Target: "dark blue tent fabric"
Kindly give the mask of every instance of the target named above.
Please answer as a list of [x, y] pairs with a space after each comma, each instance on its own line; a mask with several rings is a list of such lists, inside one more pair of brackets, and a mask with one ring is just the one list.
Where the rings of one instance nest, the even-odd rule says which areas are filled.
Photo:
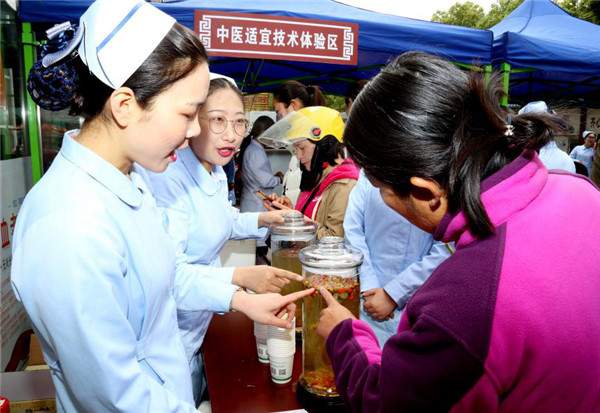
[[[359, 24], [359, 37], [358, 41], [359, 55], [357, 67], [351, 66], [285, 61], [218, 58], [211, 60], [211, 70], [234, 77], [240, 84], [245, 78], [245, 92], [269, 89], [277, 79], [298, 78], [308, 84], [319, 84], [330, 92], [345, 93], [349, 80], [372, 77], [377, 71], [377, 65], [383, 65], [396, 55], [409, 50], [420, 50], [447, 58], [453, 61], [470, 64], [489, 64], [491, 60], [492, 32], [484, 30], [478, 30], [417, 20], [372, 12], [328, 0], [257, 0], [251, 1], [229, 0], [187, 0], [171, 3], [155, 3], [158, 7], [174, 17], [185, 26], [192, 28], [195, 9], [230, 11], [351, 22]], [[19, 14], [22, 21], [54, 23], [67, 20], [76, 21], [92, 1], [88, 0], [21, 0], [19, 4]]]
[[493, 55], [494, 65], [506, 61], [513, 68], [527, 68], [536, 70], [530, 73], [511, 74], [511, 96], [526, 95], [532, 98], [536, 97], [568, 95], [573, 96], [583, 96], [598, 92], [600, 87], [600, 26], [575, 18], [549, 0], [526, 0], [503, 20], [491, 29], [494, 34]]

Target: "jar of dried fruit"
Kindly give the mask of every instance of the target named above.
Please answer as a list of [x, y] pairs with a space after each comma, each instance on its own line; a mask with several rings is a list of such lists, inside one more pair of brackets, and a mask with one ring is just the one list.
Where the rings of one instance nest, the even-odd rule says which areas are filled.
[[[359, 284], [358, 271], [363, 259], [362, 253], [345, 243], [342, 237], [323, 237], [319, 242], [301, 250], [299, 256], [305, 278], [304, 284], [306, 288], [315, 287], [325, 287], [341, 304], [347, 308], [357, 317], [359, 316], [360, 289]], [[320, 398], [334, 398], [339, 397], [336, 389], [332, 366], [326, 351], [324, 340], [316, 332], [316, 328], [319, 321], [321, 310], [327, 306], [320, 294], [316, 292], [311, 296], [304, 298], [303, 307], [303, 372], [298, 383], [309, 393]]]

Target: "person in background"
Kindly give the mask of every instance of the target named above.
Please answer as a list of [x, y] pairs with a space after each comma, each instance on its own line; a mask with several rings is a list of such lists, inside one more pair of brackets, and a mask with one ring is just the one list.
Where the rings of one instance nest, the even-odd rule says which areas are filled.
[[[325, 106], [326, 102], [325, 98], [320, 88], [314, 85], [308, 86], [294, 80], [290, 80], [281, 85], [273, 94], [273, 102], [278, 120], [293, 112], [309, 106]], [[287, 196], [295, 204], [300, 192], [299, 188], [301, 179], [301, 171], [296, 157], [292, 155], [288, 167], [283, 180], [283, 195]]]
[[[27, 195], [21, 208], [14, 231], [11, 282], [16, 297], [23, 304], [38, 338], [56, 390], [57, 410], [61, 412], [195, 412], [189, 368], [177, 326], [177, 302], [174, 296], [175, 251], [162, 225], [161, 215], [140, 173], [141, 167], [157, 172], [164, 171], [175, 156], [175, 150], [200, 131], [197, 114], [206, 97], [208, 86], [207, 54], [197, 36], [160, 10], [142, 0], [98, 0], [90, 5], [79, 20], [79, 35], [55, 54], [49, 54], [35, 64], [29, 75], [41, 84], [51, 78], [55, 92], [44, 96], [42, 88], [31, 94], [34, 100], [52, 100], [85, 118], [82, 128], [65, 133], [61, 149], [49, 169]], [[285, 324], [275, 315], [299, 296], [282, 297], [273, 293], [270, 309], [263, 307], [260, 318], [267, 322]], [[190, 300], [189, 312], [201, 309], [203, 302]], [[178, 293], [193, 295], [195, 284], [191, 283]], [[242, 297], [236, 297], [230, 304], [236, 309]]]
[[324, 106], [326, 102], [323, 94], [319, 86], [313, 85], [307, 86], [295, 80], [290, 80], [281, 85], [273, 94], [273, 103], [277, 116], [278, 121], [290, 113], [297, 111], [305, 107], [312, 106]]
[[570, 153], [570, 157], [576, 161], [580, 162], [586, 167], [587, 175], [589, 177], [591, 172], [592, 166], [592, 159], [594, 155], [594, 149], [596, 142], [596, 137], [593, 131], [587, 130], [582, 133], [582, 137], [584, 141], [583, 145], [576, 146]]
[[591, 180], [600, 188], [600, 145], [599, 143], [600, 137], [596, 137], [595, 152], [593, 159], [591, 175], [590, 176]]
[[343, 224], [345, 236], [348, 243], [362, 252], [364, 258], [359, 272], [361, 293], [363, 298], [361, 302], [360, 319], [366, 321], [374, 331], [381, 347], [397, 331], [402, 311], [410, 297], [425, 281], [440, 263], [450, 256], [452, 247], [433, 239], [432, 235], [416, 227], [384, 203], [378, 189], [373, 186], [362, 171], [357, 183], [351, 193]]
[[359, 79], [349, 87], [348, 93], [345, 97], [346, 114], [349, 116], [351, 109], [353, 103], [356, 98], [360, 92], [369, 81], [366, 79]]
[[[238, 184], [241, 188], [241, 201], [240, 208], [241, 212], [261, 212], [266, 211], [263, 205], [262, 199], [258, 196], [257, 192], [264, 193], [272, 193], [278, 185], [282, 183], [283, 179], [283, 172], [279, 171], [273, 175], [270, 162], [264, 147], [255, 139], [259, 136], [267, 129], [275, 123], [269, 116], [261, 116], [256, 119], [250, 132], [243, 141], [241, 145], [238, 157], [238, 171], [239, 175]], [[257, 263], [270, 263], [267, 257], [268, 249], [266, 242], [266, 238], [258, 239], [256, 251], [257, 257]]]
[[[558, 147], [555, 140], [553, 138], [539, 150], [539, 157], [543, 164], [549, 169], [555, 169], [564, 170], [568, 172], [575, 173], [576, 171], [574, 162], [569, 155]], [[545, 114], [550, 113], [547, 104], [543, 101], [536, 101], [534, 102], [530, 102], [518, 111], [518, 115], [539, 114]]]
[[241, 212], [260, 212], [265, 211], [262, 200], [256, 193], [258, 191], [269, 193], [273, 192], [276, 186], [282, 183], [283, 173], [279, 171], [273, 175], [270, 163], [264, 148], [256, 139], [266, 130], [275, 123], [269, 116], [262, 115], [256, 119], [250, 132], [242, 142], [238, 158], [241, 192], [241, 199], [240, 208]]
[[[295, 154], [301, 166], [302, 174], [300, 186], [301, 191], [294, 208], [318, 223], [317, 239], [327, 236], [336, 236], [343, 237], [343, 221], [350, 193], [358, 178], [358, 169], [350, 159], [346, 159], [343, 143], [344, 123], [339, 112], [328, 107], [307, 107], [286, 116], [262, 134], [259, 141], [272, 146], [292, 146]], [[292, 202], [288, 197], [271, 194], [265, 205], [266, 209], [292, 208]]]
[[481, 73], [465, 73], [450, 62], [424, 53], [411, 52], [399, 56], [370, 81], [354, 103], [345, 132], [345, 142], [352, 158], [363, 168], [368, 179], [378, 188], [386, 204], [438, 240], [455, 242], [457, 251], [439, 266], [408, 302], [397, 332], [381, 349], [369, 324], [357, 319], [325, 289], [319, 289], [328, 305], [322, 312], [316, 331], [324, 337], [336, 378], [336, 386], [351, 411], [376, 412], [526, 412], [531, 413], [568, 412], [583, 413], [600, 411], [597, 379], [600, 375], [600, 244], [596, 241], [600, 230], [600, 191], [587, 180], [573, 174], [547, 171], [535, 151], [547, 143], [562, 120], [545, 115], [509, 116], [499, 105], [502, 88], [496, 77], [486, 81]]
[[223, 166], [223, 169], [227, 178], [228, 188], [228, 199], [231, 205], [235, 206], [237, 201], [235, 193], [235, 179], [236, 169], [235, 160], [233, 159]]
[[[242, 267], [222, 267], [219, 255], [226, 242], [231, 239], [261, 238], [265, 236], [268, 226], [282, 222], [287, 211], [280, 211], [253, 213], [241, 213], [229, 203], [227, 180], [222, 166], [231, 161], [247, 131], [248, 123], [245, 116], [241, 92], [232, 80], [212, 73], [206, 100], [198, 112], [200, 134], [190, 139], [189, 147], [176, 151], [175, 160], [162, 174], [149, 173], [147, 178], [158, 205], [165, 212], [168, 232], [176, 247], [175, 293], [180, 297], [178, 324], [192, 375], [195, 399], [198, 404], [206, 386], [200, 349], [210, 321], [214, 312], [226, 312], [233, 308], [244, 313], [253, 320], [279, 296], [270, 294], [247, 294], [241, 287], [260, 293], [278, 292], [290, 280], [303, 280], [300, 275], [266, 265]], [[194, 294], [185, 293], [189, 284], [205, 285], [204, 290], [197, 289]], [[194, 311], [202, 302], [204, 311]]]

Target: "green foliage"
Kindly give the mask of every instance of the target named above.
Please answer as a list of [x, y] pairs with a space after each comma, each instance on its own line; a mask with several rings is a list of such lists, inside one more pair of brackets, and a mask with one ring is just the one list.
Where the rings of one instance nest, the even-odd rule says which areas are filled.
[[556, 3], [570, 14], [578, 18], [591, 22], [595, 24], [600, 24], [600, 0], [560, 0]]
[[498, 2], [491, 5], [490, 10], [484, 18], [482, 22], [481, 28], [489, 28], [497, 24], [509, 14], [517, 7], [522, 3], [522, 0], [499, 0]]
[[334, 109], [340, 112], [344, 112], [345, 110], [345, 98], [342, 96], [333, 95], [329, 94], [325, 94], [326, 104], [326, 106]]
[[460, 26], [479, 28], [482, 28], [481, 24], [482, 20], [485, 16], [483, 8], [477, 4], [470, 1], [467, 1], [463, 3], [456, 3], [450, 7], [447, 11], [437, 11], [432, 17], [432, 21]]
[[[495, 25], [503, 19], [522, 3], [523, 0], [497, 0], [497, 2], [491, 5], [490, 11], [486, 14], [482, 7], [470, 1], [461, 2], [457, 2], [446, 11], [440, 10], [436, 11], [432, 17], [432, 21], [468, 27], [486, 29]], [[600, 24], [600, 0], [556, 0], [555, 3], [573, 16], [596, 24]]]

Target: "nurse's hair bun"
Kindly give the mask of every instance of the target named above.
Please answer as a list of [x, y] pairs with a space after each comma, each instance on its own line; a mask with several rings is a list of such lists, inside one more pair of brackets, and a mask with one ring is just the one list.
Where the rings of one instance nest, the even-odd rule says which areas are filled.
[[[77, 52], [72, 50], [72, 45], [74, 37], [78, 36], [77, 26], [69, 23], [64, 23], [54, 27], [48, 31], [49, 41], [41, 47], [41, 59], [36, 62], [31, 69], [28, 76], [27, 89], [35, 103], [44, 109], [51, 111], [59, 111], [70, 107], [76, 94], [78, 87], [79, 78], [76, 66]], [[71, 49], [69, 54], [56, 62], [43, 58], [48, 55], [55, 54], [62, 50]]]

